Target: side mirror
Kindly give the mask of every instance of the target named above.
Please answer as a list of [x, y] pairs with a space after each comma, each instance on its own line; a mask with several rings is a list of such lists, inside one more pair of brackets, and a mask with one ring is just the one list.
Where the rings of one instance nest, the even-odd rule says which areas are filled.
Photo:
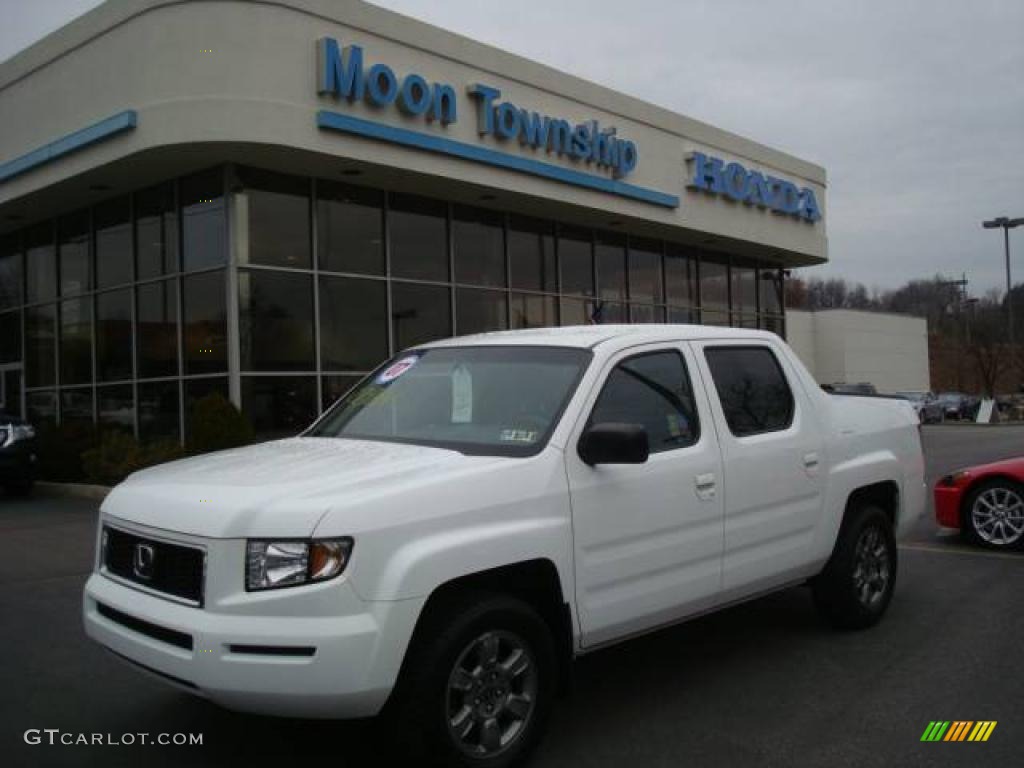
[[592, 425], [581, 436], [578, 446], [578, 454], [585, 463], [592, 466], [599, 464], [641, 464], [647, 461], [649, 454], [649, 445], [647, 431], [640, 425], [634, 424], [606, 422]]

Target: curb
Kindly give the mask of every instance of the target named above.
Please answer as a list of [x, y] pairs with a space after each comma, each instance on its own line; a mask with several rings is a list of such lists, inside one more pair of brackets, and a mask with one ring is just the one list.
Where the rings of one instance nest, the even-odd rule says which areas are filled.
[[955, 428], [978, 427], [992, 428], [1009, 427], [1024, 427], [1024, 422], [1019, 421], [1011, 422], [995, 422], [979, 423], [972, 421], [961, 421], [949, 420], [939, 423], [928, 424], [922, 425], [928, 427], [951, 427]]
[[81, 498], [102, 501], [112, 488], [106, 486], [78, 483], [65, 483], [42, 481], [37, 481], [34, 486], [35, 491], [44, 495]]

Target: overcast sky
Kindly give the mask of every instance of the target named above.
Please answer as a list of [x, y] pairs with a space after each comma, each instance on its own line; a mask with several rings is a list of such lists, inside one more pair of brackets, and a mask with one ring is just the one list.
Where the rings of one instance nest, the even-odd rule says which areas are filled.
[[[1001, 233], [981, 229], [980, 221], [1000, 215], [1024, 216], [1024, 2], [1013, 0], [853, 2], [842, 0], [709, 1], [677, 0], [560, 0], [536, 5], [482, 0], [376, 0], [382, 5], [655, 103], [823, 165], [828, 172], [827, 221], [831, 264], [807, 273], [842, 276], [882, 288], [896, 287], [911, 278], [966, 272], [974, 294], [1005, 284]], [[95, 0], [0, 0], [0, 61], [93, 6]], [[1024, 282], [1024, 227], [1011, 233], [1016, 282]]]

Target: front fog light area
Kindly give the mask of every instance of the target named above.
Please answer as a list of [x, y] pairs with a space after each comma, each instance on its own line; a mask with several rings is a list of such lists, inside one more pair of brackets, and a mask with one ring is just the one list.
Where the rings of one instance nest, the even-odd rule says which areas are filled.
[[251, 591], [294, 586], [328, 580], [340, 574], [347, 564], [352, 548], [353, 542], [351, 538], [324, 540], [291, 540], [275, 541], [251, 540], [247, 542], [246, 575], [246, 590]]

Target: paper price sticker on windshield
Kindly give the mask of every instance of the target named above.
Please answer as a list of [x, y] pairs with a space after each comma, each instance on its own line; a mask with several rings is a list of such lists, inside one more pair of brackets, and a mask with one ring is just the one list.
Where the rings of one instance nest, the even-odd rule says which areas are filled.
[[536, 430], [504, 429], [500, 431], [499, 439], [504, 442], [532, 443], [536, 441], [538, 434]]
[[377, 376], [376, 383], [381, 384], [388, 384], [401, 376], [414, 366], [420, 360], [418, 356], [412, 355], [398, 360]]

